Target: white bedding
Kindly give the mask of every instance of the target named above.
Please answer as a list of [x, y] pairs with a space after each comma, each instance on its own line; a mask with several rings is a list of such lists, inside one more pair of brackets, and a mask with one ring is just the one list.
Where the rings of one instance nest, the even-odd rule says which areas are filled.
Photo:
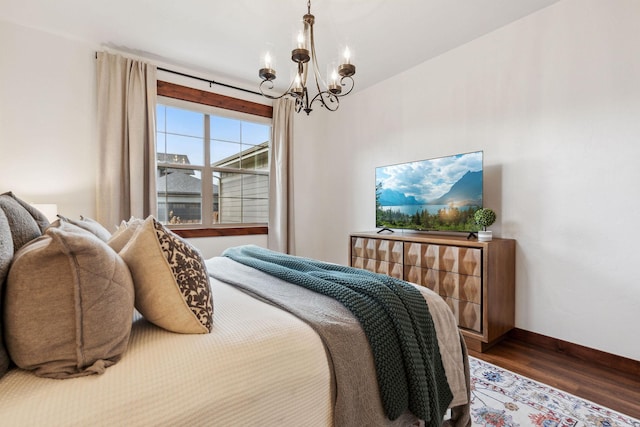
[[211, 334], [197, 335], [184, 335], [167, 332], [141, 319], [134, 323], [129, 347], [122, 360], [101, 375], [62, 380], [40, 378], [31, 373], [16, 369], [9, 371], [0, 381], [0, 424], [10, 426], [201, 426], [332, 426], [331, 378], [322, 341], [309, 326], [289, 313], [261, 302], [212, 278], [211, 282], [214, 299], [214, 327]]
[[[184, 335], [166, 331], [140, 318], [134, 322], [128, 349], [121, 360], [102, 375], [59, 380], [36, 377], [33, 373], [13, 368], [0, 381], [0, 425], [15, 426], [268, 426], [333, 426], [332, 375], [323, 343], [314, 330], [303, 321], [285, 311], [260, 301], [218, 280], [210, 278], [215, 309], [212, 334]], [[444, 365], [454, 398], [452, 406], [466, 403], [467, 396], [460, 344], [455, 321], [443, 300], [426, 289], [418, 287], [428, 302], [435, 324]]]

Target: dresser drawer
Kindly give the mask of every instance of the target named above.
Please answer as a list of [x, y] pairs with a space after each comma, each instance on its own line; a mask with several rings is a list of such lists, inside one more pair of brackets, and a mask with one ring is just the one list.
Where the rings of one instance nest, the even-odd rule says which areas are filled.
[[370, 259], [403, 264], [403, 246], [402, 242], [385, 240], [386, 239], [354, 237], [353, 236], [351, 249], [352, 253], [352, 257]]
[[404, 246], [404, 264], [418, 267], [469, 275], [480, 276], [482, 264], [482, 250], [477, 248], [468, 248], [464, 247], [408, 242]]
[[481, 277], [477, 276], [472, 276], [407, 265], [404, 266], [404, 278], [408, 281], [423, 286], [427, 287], [443, 297], [453, 298], [481, 305], [482, 287]]
[[402, 264], [358, 257], [352, 257], [351, 266], [367, 270], [375, 273], [382, 274], [401, 279], [403, 279], [403, 269]]
[[438, 275], [439, 279], [438, 292], [441, 296], [455, 298], [462, 301], [465, 301], [477, 304], [481, 304], [481, 297], [482, 293], [481, 280], [480, 276], [472, 276], [447, 272], [445, 271], [440, 271]]
[[445, 297], [444, 300], [450, 308], [456, 319], [459, 326], [476, 332], [482, 332], [482, 328], [481, 305], [464, 301], [453, 298]]

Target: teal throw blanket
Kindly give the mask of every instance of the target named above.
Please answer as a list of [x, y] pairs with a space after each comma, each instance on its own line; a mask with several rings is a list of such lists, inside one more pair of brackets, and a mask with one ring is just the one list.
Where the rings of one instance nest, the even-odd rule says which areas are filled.
[[374, 359], [382, 404], [388, 419], [395, 420], [407, 409], [429, 425], [440, 426], [444, 415], [453, 396], [448, 385], [438, 346], [434, 325], [427, 305], [420, 292], [411, 285], [401, 280], [359, 269], [279, 253], [251, 245], [227, 249], [223, 255], [243, 264], [284, 280], [338, 300], [358, 319], [369, 341]]

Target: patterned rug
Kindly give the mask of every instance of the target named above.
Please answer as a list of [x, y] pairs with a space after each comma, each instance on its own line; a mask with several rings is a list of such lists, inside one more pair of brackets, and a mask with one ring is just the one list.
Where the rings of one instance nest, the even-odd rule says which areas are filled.
[[473, 426], [508, 427], [540, 426], [545, 427], [593, 426], [602, 427], [627, 426], [640, 427], [640, 421], [625, 415], [527, 378], [475, 358], [469, 356], [472, 386], [471, 418]]

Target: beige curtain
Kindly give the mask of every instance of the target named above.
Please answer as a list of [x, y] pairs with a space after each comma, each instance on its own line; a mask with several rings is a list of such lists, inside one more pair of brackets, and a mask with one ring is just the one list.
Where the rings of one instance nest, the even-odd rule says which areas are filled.
[[273, 250], [291, 254], [295, 253], [294, 246], [293, 223], [293, 192], [292, 151], [294, 102], [289, 99], [282, 98], [274, 102], [272, 129], [272, 141], [270, 164], [269, 215], [268, 247]]
[[157, 201], [155, 178], [156, 174], [155, 143], [155, 117], [157, 90], [156, 85], [156, 66], [110, 53], [98, 52], [97, 59], [99, 156], [97, 194], [97, 220], [110, 230], [124, 220], [132, 216], [144, 218], [149, 215], [156, 215]]

